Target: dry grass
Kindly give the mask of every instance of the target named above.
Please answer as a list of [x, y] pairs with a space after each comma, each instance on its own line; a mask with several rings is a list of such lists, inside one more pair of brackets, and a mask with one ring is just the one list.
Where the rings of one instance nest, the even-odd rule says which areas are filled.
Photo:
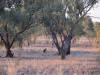
[[23, 50], [14, 49], [16, 58], [11, 58], [13, 59], [7, 58], [0, 58], [0, 75], [4, 75], [3, 71], [5, 71], [8, 73], [5, 75], [17, 75], [15, 74], [20, 75], [100, 75], [100, 54], [98, 53], [100, 49], [98, 48], [72, 48], [71, 51], [71, 55], [67, 56], [65, 60], [61, 60], [60, 58], [61, 57], [56, 54], [56, 52], [57, 52], [55, 48], [47, 47], [47, 50], [49, 50], [45, 53], [42, 52], [45, 47], [32, 47], [34, 48], [30, 47], [23, 47]]

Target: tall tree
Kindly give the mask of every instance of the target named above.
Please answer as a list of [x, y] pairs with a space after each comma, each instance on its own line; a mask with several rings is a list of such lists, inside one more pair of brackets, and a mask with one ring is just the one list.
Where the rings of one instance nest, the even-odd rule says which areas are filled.
[[2, 13], [0, 15], [0, 37], [3, 42], [6, 49], [7, 50], [6, 57], [13, 57], [13, 52], [12, 54], [11, 48], [16, 40], [17, 42], [20, 37], [23, 38], [25, 38], [25, 35], [27, 38], [27, 32], [29, 35], [30, 31], [34, 31], [33, 29], [36, 24], [36, 17], [35, 15], [39, 8], [37, 7], [33, 7], [36, 6], [36, 3], [32, 3], [27, 5], [26, 7], [25, 3], [27, 2], [23, 1], [25, 2], [21, 2], [24, 0], [3, 0], [5, 1], [3, 5], [4, 5], [2, 9]]
[[[43, 14], [44, 12], [43, 17], [43, 19], [45, 26], [46, 24], [51, 34], [53, 40], [58, 50], [59, 54], [61, 54], [61, 58], [64, 59], [65, 59], [65, 55], [68, 54], [70, 54], [71, 41], [74, 36], [83, 34], [83, 29], [82, 22], [84, 17], [87, 13], [94, 5], [97, 1], [98, 0], [53, 0], [53, 1], [51, 0], [49, 3], [49, 0], [47, 4], [45, 4], [45, 6], [42, 11]], [[59, 33], [62, 38], [61, 39], [62, 41], [61, 42], [62, 44], [59, 43], [57, 37]], [[63, 24], [65, 29], [61, 28], [63, 27]], [[65, 16], [66, 13], [66, 18]]]

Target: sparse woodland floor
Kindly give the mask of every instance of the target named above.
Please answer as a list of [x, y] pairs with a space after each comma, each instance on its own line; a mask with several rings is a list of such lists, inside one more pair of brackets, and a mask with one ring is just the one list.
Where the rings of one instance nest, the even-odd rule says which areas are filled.
[[[30, 47], [24, 47], [22, 51], [22, 49], [13, 49], [13, 51], [15, 55], [15, 57], [11, 59], [12, 58], [0, 58], [0, 75], [100, 75], [100, 48], [71, 48], [71, 53], [68, 57], [67, 55], [65, 60], [61, 60], [60, 58], [61, 57], [57, 55], [57, 52], [55, 48], [47, 47], [47, 49], [46, 53], [43, 53], [43, 49], [46, 47], [32, 47], [34, 48]], [[2, 51], [1, 50], [0, 55], [5, 56], [4, 51]]]

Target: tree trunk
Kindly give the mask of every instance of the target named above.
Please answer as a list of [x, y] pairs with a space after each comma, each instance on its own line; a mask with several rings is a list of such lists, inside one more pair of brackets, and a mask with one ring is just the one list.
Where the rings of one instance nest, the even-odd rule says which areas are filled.
[[13, 58], [14, 55], [13, 54], [11, 50], [9, 49], [11, 48], [7, 48], [6, 58], [7, 57]]
[[61, 52], [61, 58], [62, 60], [66, 58], [65, 57], [66, 54], [64, 49], [62, 49]]
[[52, 36], [53, 42], [55, 45], [58, 51], [58, 55], [62, 54], [61, 53], [61, 48], [58, 42], [57, 35], [53, 30], [51, 30], [51, 34]]
[[61, 49], [58, 43], [55, 43], [55, 45], [58, 51], [58, 55], [61, 55]]
[[70, 48], [71, 44], [70, 43], [66, 52], [66, 55], [70, 55], [70, 50], [71, 46]]
[[65, 59], [66, 55], [69, 55], [70, 53], [70, 49], [71, 45], [72, 35], [68, 35], [68, 37], [66, 37], [63, 44], [62, 45], [61, 55], [61, 59]]
[[66, 42], [63, 46], [62, 50], [61, 51], [61, 59], [65, 59], [66, 55], [69, 55], [70, 53], [70, 47], [71, 43], [68, 43], [71, 41], [70, 40], [66, 41]]

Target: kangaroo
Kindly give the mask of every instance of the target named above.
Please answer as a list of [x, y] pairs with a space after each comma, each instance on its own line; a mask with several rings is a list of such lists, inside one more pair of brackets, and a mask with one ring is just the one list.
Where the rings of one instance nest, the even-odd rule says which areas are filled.
[[43, 53], [46, 53], [47, 49], [46, 47], [44, 50], [43, 48]]

